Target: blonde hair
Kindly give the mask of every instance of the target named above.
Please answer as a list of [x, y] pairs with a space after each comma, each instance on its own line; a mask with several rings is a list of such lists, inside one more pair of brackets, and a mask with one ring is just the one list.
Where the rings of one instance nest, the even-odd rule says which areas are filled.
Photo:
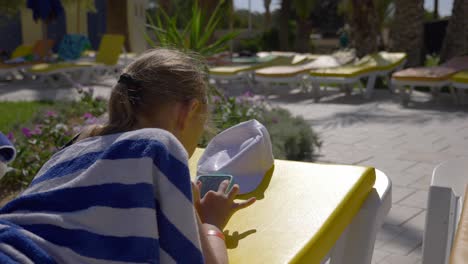
[[108, 105], [108, 123], [93, 134], [98, 135], [104, 135], [129, 131], [133, 129], [137, 122], [137, 115], [143, 115], [150, 116], [163, 107], [175, 102], [182, 102], [197, 99], [204, 103], [207, 103], [207, 81], [203, 64], [196, 54], [187, 54], [176, 50], [159, 48], [150, 50], [146, 52], [125, 68], [118, 82], [113, 88]]

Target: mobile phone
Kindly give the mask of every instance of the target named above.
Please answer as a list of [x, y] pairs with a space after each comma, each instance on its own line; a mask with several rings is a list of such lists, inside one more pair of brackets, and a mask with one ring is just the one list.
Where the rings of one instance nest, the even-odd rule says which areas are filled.
[[233, 179], [232, 175], [224, 174], [209, 174], [205, 175], [201, 175], [197, 177], [197, 183], [199, 180], [202, 184], [202, 187], [200, 191], [200, 196], [202, 199], [204, 195], [208, 192], [212, 190], [213, 191], [218, 191], [219, 186], [223, 181], [228, 180], [229, 182], [228, 189], [227, 187], [226, 193], [227, 193], [232, 189], [233, 183]]

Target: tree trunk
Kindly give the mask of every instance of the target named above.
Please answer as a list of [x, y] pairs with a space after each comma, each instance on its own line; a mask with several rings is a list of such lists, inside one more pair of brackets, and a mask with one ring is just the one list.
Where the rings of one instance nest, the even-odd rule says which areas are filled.
[[280, 47], [281, 50], [289, 50], [289, 20], [290, 14], [291, 0], [282, 0], [281, 4], [280, 17], [279, 35]]
[[264, 0], [265, 13], [264, 16], [264, 30], [266, 31], [270, 30], [271, 26], [271, 13], [270, 8], [271, 0]]
[[356, 56], [361, 57], [378, 51], [378, 40], [379, 36], [378, 19], [377, 12], [373, 0], [352, 0], [353, 10], [350, 23], [351, 29], [351, 44], [356, 50]]
[[393, 51], [406, 52], [408, 56], [408, 66], [420, 66], [423, 62], [423, 39], [424, 29], [423, 25], [424, 21], [424, 13], [423, 0], [395, 0], [395, 13], [393, 25], [391, 33], [391, 48]]
[[205, 12], [205, 14], [212, 14], [218, 4], [218, 0], [199, 0], [199, 5]]
[[438, 9], [439, 3], [438, 5], [438, 0], [434, 0], [434, 6], [433, 19], [435, 20], [439, 19], [439, 14]]
[[125, 49], [130, 51], [129, 46], [128, 21], [127, 20], [127, 0], [106, 0], [106, 34], [119, 34], [125, 36]]
[[172, 15], [172, 7], [171, 0], [158, 0], [158, 2], [160, 6], [164, 11], [165, 12], [169, 15]]
[[441, 63], [450, 59], [450, 58], [468, 53], [468, 0], [454, 0], [453, 5], [452, 15], [447, 26], [446, 33], [442, 48], [441, 55]]
[[295, 44], [295, 51], [304, 53], [310, 51], [310, 34], [312, 30], [312, 28], [311, 24], [308, 20], [304, 20], [300, 19], [298, 20], [297, 21], [297, 32]]

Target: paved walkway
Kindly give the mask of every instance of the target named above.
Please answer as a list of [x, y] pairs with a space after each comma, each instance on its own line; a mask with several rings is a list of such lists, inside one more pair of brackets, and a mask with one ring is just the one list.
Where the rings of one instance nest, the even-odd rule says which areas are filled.
[[[407, 108], [401, 107], [398, 101], [385, 90], [378, 90], [372, 100], [364, 100], [358, 95], [346, 96], [331, 94], [318, 103], [314, 103], [312, 98], [306, 95], [295, 93], [270, 97], [274, 104], [287, 108], [296, 115], [302, 115], [319, 134], [324, 143], [317, 160], [321, 162], [366, 165], [373, 166], [383, 171], [393, 181], [393, 206], [377, 238], [373, 262], [387, 264], [391, 263], [408, 264], [421, 262], [421, 248], [425, 217], [428, 191], [432, 170], [439, 163], [445, 160], [468, 155], [468, 106], [454, 107], [450, 96], [442, 96], [440, 102], [434, 104], [426, 94], [416, 93], [415, 102]], [[10, 85], [0, 85], [0, 100], [22, 100], [70, 98], [75, 96], [69, 89], [59, 90], [42, 87]], [[97, 87], [96, 92], [105, 96], [109, 94], [109, 87]]]

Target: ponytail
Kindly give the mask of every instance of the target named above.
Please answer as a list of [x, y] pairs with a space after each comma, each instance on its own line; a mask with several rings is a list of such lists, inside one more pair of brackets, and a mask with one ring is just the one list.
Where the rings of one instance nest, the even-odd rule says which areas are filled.
[[108, 106], [109, 118], [108, 123], [98, 132], [97, 132], [96, 136], [101, 136], [110, 134], [119, 133], [132, 130], [136, 124], [137, 121], [136, 116], [135, 106], [132, 101], [128, 94], [128, 88], [126, 84], [118, 82], [114, 87], [111, 94]]

